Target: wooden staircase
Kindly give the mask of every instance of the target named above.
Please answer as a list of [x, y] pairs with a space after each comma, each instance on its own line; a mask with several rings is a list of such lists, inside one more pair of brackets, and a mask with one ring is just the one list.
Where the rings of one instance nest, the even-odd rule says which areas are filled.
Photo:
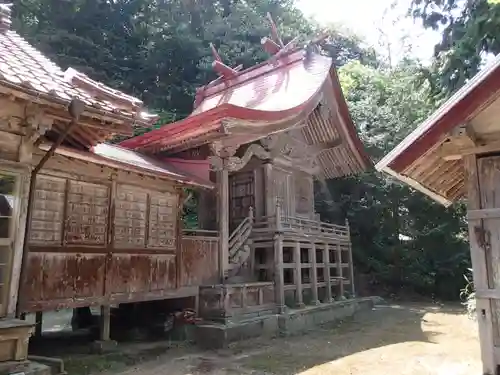
[[248, 215], [231, 234], [229, 240], [229, 269], [227, 273], [227, 279], [237, 275], [243, 267], [245, 263], [248, 259], [251, 253], [251, 241], [249, 238], [252, 232], [254, 221], [254, 217], [253, 208], [250, 206]]

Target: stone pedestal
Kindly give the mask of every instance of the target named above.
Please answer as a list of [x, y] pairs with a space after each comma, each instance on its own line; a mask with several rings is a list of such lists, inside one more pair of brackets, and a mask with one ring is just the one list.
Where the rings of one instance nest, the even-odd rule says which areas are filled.
[[34, 330], [34, 324], [22, 320], [6, 318], [4, 319], [0, 319], [0, 362], [15, 361], [22, 361], [27, 360], [29, 339]]

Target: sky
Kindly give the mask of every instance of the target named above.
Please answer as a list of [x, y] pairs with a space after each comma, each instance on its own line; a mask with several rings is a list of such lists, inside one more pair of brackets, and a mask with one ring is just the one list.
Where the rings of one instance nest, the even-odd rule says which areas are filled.
[[[429, 62], [432, 56], [434, 46], [439, 40], [439, 33], [424, 29], [420, 24], [405, 16], [405, 12], [408, 10], [411, 0], [398, 0], [396, 8], [390, 9], [395, 0], [296, 0], [297, 7], [302, 10], [305, 15], [314, 19], [321, 24], [339, 24], [365, 39], [369, 45], [373, 46], [380, 52], [389, 56], [387, 45], [391, 45], [391, 59], [394, 64], [406, 52], [420, 59], [424, 62]], [[406, 43], [402, 42], [403, 37], [406, 37]], [[408, 51], [410, 44], [412, 48]]]

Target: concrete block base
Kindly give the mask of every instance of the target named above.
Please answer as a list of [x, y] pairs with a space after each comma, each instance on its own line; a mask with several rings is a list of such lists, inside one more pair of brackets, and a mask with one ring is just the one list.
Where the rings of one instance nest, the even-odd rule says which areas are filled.
[[195, 341], [197, 345], [205, 349], [217, 349], [226, 348], [228, 344], [235, 341], [239, 341], [254, 337], [272, 337], [278, 334], [278, 316], [274, 314], [249, 320], [232, 323], [216, 323], [206, 322], [196, 326], [195, 337]]
[[357, 299], [338, 301], [312, 306], [307, 306], [301, 309], [295, 309], [289, 310], [284, 314], [278, 316], [278, 321], [280, 334], [285, 335], [290, 335], [304, 333], [318, 326], [325, 324], [338, 322], [346, 318], [353, 316], [357, 311], [372, 309], [375, 303], [373, 298], [359, 298]]
[[353, 315], [360, 310], [364, 310], [371, 309], [378, 300], [370, 297], [341, 301], [310, 306], [300, 309], [287, 310], [284, 314], [275, 314], [264, 316], [260, 316], [253, 319], [222, 323], [218, 322], [204, 322], [196, 326], [195, 333], [195, 338], [196, 344], [205, 349], [217, 349], [227, 347], [229, 343], [243, 340], [254, 337], [274, 337], [280, 335], [290, 335], [303, 333], [319, 325], [336, 322]]

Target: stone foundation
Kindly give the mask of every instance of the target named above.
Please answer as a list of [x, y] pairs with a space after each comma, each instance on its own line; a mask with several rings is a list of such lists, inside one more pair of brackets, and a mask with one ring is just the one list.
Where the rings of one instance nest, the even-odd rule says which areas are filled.
[[308, 306], [302, 309], [297, 309], [289, 310], [284, 314], [273, 314], [265, 316], [260, 316], [253, 319], [235, 321], [226, 323], [204, 322], [196, 326], [195, 340], [198, 345], [206, 349], [214, 349], [227, 347], [230, 342], [243, 340], [254, 337], [272, 337], [280, 335], [290, 335], [303, 333], [319, 325], [336, 322], [353, 315], [360, 310], [372, 309], [375, 303], [379, 299], [369, 297], [335, 302], [313, 306]]

